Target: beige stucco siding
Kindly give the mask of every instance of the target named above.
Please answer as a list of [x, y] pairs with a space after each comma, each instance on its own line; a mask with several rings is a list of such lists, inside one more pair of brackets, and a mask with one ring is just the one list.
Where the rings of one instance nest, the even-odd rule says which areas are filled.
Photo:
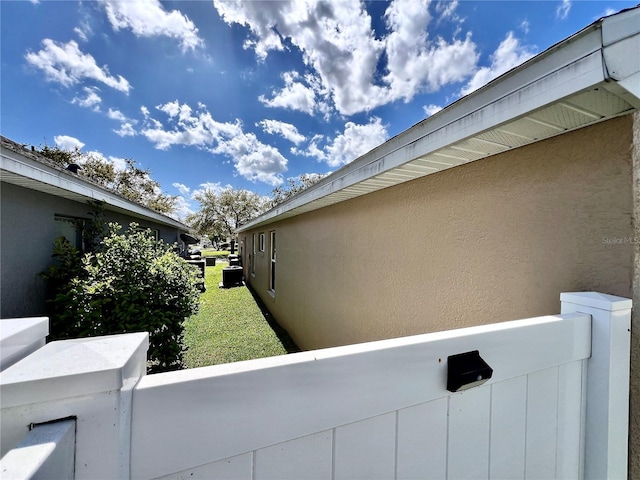
[[[275, 297], [267, 293], [269, 244], [264, 256], [256, 255], [256, 276], [249, 279], [278, 321], [303, 349], [318, 348], [514, 319], [559, 312], [559, 292], [593, 290], [630, 297], [632, 274], [632, 199], [631, 164], [632, 116], [628, 116], [475, 162], [280, 222], [254, 232], [277, 231], [277, 281]], [[252, 232], [246, 232], [249, 250]]]

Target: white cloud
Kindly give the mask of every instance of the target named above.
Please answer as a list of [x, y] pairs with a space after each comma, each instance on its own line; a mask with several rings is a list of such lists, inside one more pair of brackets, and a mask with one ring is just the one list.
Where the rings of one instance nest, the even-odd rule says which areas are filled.
[[76, 138], [74, 137], [63, 135], [54, 136], [54, 141], [57, 146], [62, 149], [67, 150], [82, 149], [85, 144]]
[[285, 72], [282, 76], [285, 83], [284, 87], [278, 91], [274, 90], [271, 92], [272, 98], [268, 99], [263, 95], [259, 96], [259, 101], [270, 107], [277, 107], [305, 112], [305, 113], [312, 114], [316, 106], [316, 94], [312, 88], [299, 81], [300, 77], [297, 72]]
[[435, 8], [436, 12], [444, 19], [448, 18], [452, 18], [457, 20], [455, 11], [458, 5], [458, 0], [445, 0], [436, 2]]
[[180, 193], [183, 196], [189, 196], [191, 191], [189, 187], [183, 184], [179, 183], [173, 183], [172, 186], [176, 188]]
[[83, 91], [86, 97], [82, 98], [77, 96], [72, 99], [72, 104], [76, 104], [82, 107], [87, 108], [91, 108], [96, 112], [100, 111], [100, 104], [102, 101], [101, 97], [95, 92], [99, 91], [95, 88], [83, 87]]
[[390, 5], [385, 13], [388, 28], [391, 32], [386, 39], [386, 46], [389, 73], [385, 77], [385, 81], [390, 85], [391, 95], [394, 99], [401, 98], [408, 102], [417, 93], [423, 89], [432, 92], [447, 84], [460, 82], [472, 73], [478, 61], [478, 53], [469, 33], [464, 40], [456, 39], [450, 44], [441, 37], [431, 42], [428, 37], [428, 26], [432, 19], [429, 13], [427, 0], [396, 0]]
[[[430, 40], [427, 30], [432, 19], [428, 0], [393, 0], [385, 14], [388, 34], [377, 37], [364, 2], [324, 2], [320, 0], [268, 2], [233, 2], [214, 0], [214, 5], [223, 20], [229, 24], [237, 23], [251, 30], [244, 47], [254, 49], [258, 58], [264, 60], [270, 51], [282, 51], [295, 47], [301, 52], [307, 71], [303, 78], [289, 72], [283, 76], [284, 86], [271, 92], [270, 99], [263, 95], [258, 99], [268, 106], [299, 110], [310, 114], [319, 110], [327, 116], [331, 104], [340, 114], [349, 115], [367, 111], [384, 104], [401, 99], [408, 102], [420, 91], [435, 91], [444, 85], [463, 81], [475, 71], [479, 56], [470, 34], [448, 41], [440, 37]], [[438, 2], [434, 8], [440, 21], [463, 22], [454, 14], [458, 2]], [[379, 63], [386, 52], [387, 70], [382, 78], [378, 77]]]
[[139, 0], [133, 1], [111, 0], [102, 0], [101, 2], [105, 9], [108, 19], [115, 31], [128, 28], [137, 36], [143, 37], [160, 36], [166, 36], [178, 40], [183, 52], [195, 49], [203, 45], [203, 41], [198, 35], [198, 30], [190, 19], [175, 9], [168, 13], [158, 0]]
[[275, 148], [259, 141], [253, 133], [244, 132], [240, 121], [222, 123], [216, 121], [201, 103], [195, 112], [189, 105], [175, 101], [162, 105], [158, 105], [156, 109], [168, 114], [170, 126], [166, 126], [157, 120], [147, 116], [141, 133], [159, 149], [165, 150], [174, 145], [188, 145], [204, 149], [214, 154], [220, 154], [231, 158], [238, 173], [249, 180], [262, 182], [275, 186], [282, 183], [282, 173], [287, 170], [287, 159]]
[[297, 129], [294, 125], [280, 121], [268, 119], [257, 122], [256, 126], [260, 126], [266, 133], [279, 135], [297, 145], [298, 145], [305, 140], [305, 136], [299, 133]]
[[115, 110], [111, 108], [109, 108], [107, 114], [108, 118], [115, 120], [121, 121], [125, 121], [126, 117], [119, 110]]
[[491, 56], [491, 65], [479, 68], [474, 75], [461, 91], [461, 95], [466, 95], [476, 90], [495, 78], [513, 68], [519, 65], [528, 59], [534, 56], [535, 53], [531, 47], [525, 47], [521, 46], [519, 40], [514, 36], [513, 32], [509, 32], [506, 37]]
[[118, 129], [114, 129], [113, 132], [117, 134], [118, 136], [123, 137], [128, 137], [137, 135], [137, 133], [135, 129], [132, 124], [133, 123], [127, 122], [123, 122]]
[[566, 19], [568, 15], [572, 5], [571, 0], [562, 0], [561, 4], [556, 8], [556, 17], [562, 19]]
[[375, 117], [370, 119], [369, 124], [356, 124], [352, 122], [347, 122], [343, 132], [338, 134], [330, 143], [322, 147], [318, 146], [325, 139], [321, 136], [317, 136], [312, 139], [307, 149], [305, 150], [294, 149], [294, 153], [315, 158], [326, 163], [331, 167], [337, 167], [347, 164], [376, 147], [382, 144], [389, 137], [386, 129], [382, 123], [380, 118]]
[[[373, 76], [383, 47], [382, 42], [376, 39], [371, 27], [371, 19], [361, 3], [355, 2], [290, 1], [286, 2], [230, 2], [214, 0], [214, 5], [225, 22], [248, 26], [253, 35], [245, 45], [254, 49], [258, 57], [264, 60], [270, 50], [281, 50], [285, 48], [282, 39], [287, 39], [302, 52], [304, 63], [315, 72], [322, 83], [322, 87], [332, 99], [340, 113], [350, 114], [379, 105], [384, 92], [381, 88], [373, 84]], [[293, 84], [287, 84], [279, 96], [290, 97]], [[298, 84], [296, 92], [302, 91]]]
[[427, 116], [431, 116], [440, 111], [444, 108], [443, 107], [438, 105], [437, 105], [432, 104], [423, 106], [424, 111]]
[[174, 211], [168, 215], [176, 220], [184, 222], [187, 217], [195, 212], [191, 207], [191, 203], [181, 195], [175, 197]]
[[94, 80], [117, 90], [128, 94], [131, 87], [128, 81], [120, 75], [116, 77], [111, 76], [106, 66], [99, 68], [93, 56], [81, 52], [77, 43], [73, 40], [65, 44], [56, 42], [50, 39], [45, 39], [41, 42], [45, 48], [36, 53], [30, 52], [25, 55], [27, 62], [43, 71], [48, 81], [57, 82], [67, 87], [77, 84], [85, 80]]
[[88, 33], [80, 27], [76, 27], [75, 26], [74, 31], [78, 36], [81, 40], [86, 41], [84, 42], [88, 41]]
[[133, 125], [137, 123], [137, 120], [130, 119], [124, 115], [121, 111], [115, 109], [109, 108], [107, 114], [108, 118], [115, 120], [120, 122], [120, 127], [117, 129], [115, 129], [112, 131], [121, 137], [135, 136], [137, 133]]

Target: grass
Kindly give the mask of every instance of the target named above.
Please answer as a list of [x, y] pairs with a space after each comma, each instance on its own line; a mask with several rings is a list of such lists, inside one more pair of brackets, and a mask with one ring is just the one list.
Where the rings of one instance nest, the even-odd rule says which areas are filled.
[[278, 327], [268, 315], [263, 314], [260, 302], [255, 298], [247, 287], [237, 287], [225, 289], [218, 288], [222, 277], [222, 268], [228, 265], [224, 263], [207, 268], [205, 277], [206, 291], [201, 296], [199, 313], [188, 318], [185, 322], [185, 343], [188, 348], [183, 359], [187, 368], [192, 368], [286, 354], [298, 350], [284, 330]]
[[230, 251], [217, 251], [213, 249], [202, 249], [200, 254], [204, 257], [208, 257], [225, 258], [230, 254]]

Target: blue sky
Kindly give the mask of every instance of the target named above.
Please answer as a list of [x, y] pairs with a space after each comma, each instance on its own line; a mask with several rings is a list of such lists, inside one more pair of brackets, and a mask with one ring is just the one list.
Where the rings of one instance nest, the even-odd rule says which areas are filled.
[[265, 195], [288, 178], [307, 173], [331, 172], [536, 54], [567, 37], [601, 17], [635, 5], [636, 1], [422, 1], [418, 0], [370, 1], [181, 1], [177, 2], [102, 0], [96, 1], [0, 1], [1, 78], [0, 126], [2, 135], [29, 146], [57, 145], [67, 149], [76, 146], [122, 166], [122, 158], [132, 158], [150, 171], [166, 193], [179, 196], [179, 219], [199, 208], [192, 195], [203, 188], [241, 187]]

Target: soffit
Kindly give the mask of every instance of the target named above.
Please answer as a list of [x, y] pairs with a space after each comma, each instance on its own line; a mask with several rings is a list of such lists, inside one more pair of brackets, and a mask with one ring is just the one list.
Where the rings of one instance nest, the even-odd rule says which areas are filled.
[[333, 173], [316, 184], [243, 226], [238, 231], [244, 231], [360, 196], [527, 145], [629, 113], [640, 108], [640, 58], [637, 54], [640, 43], [640, 8], [633, 8], [600, 20], [491, 82], [475, 92], [457, 101], [443, 110], [417, 124]]
[[471, 162], [485, 158], [623, 115], [633, 111], [634, 107], [623, 99], [600, 86], [565, 98], [553, 104], [458, 141], [415, 158], [396, 167], [392, 168], [302, 205], [284, 212], [269, 221], [284, 219], [354, 198]]

